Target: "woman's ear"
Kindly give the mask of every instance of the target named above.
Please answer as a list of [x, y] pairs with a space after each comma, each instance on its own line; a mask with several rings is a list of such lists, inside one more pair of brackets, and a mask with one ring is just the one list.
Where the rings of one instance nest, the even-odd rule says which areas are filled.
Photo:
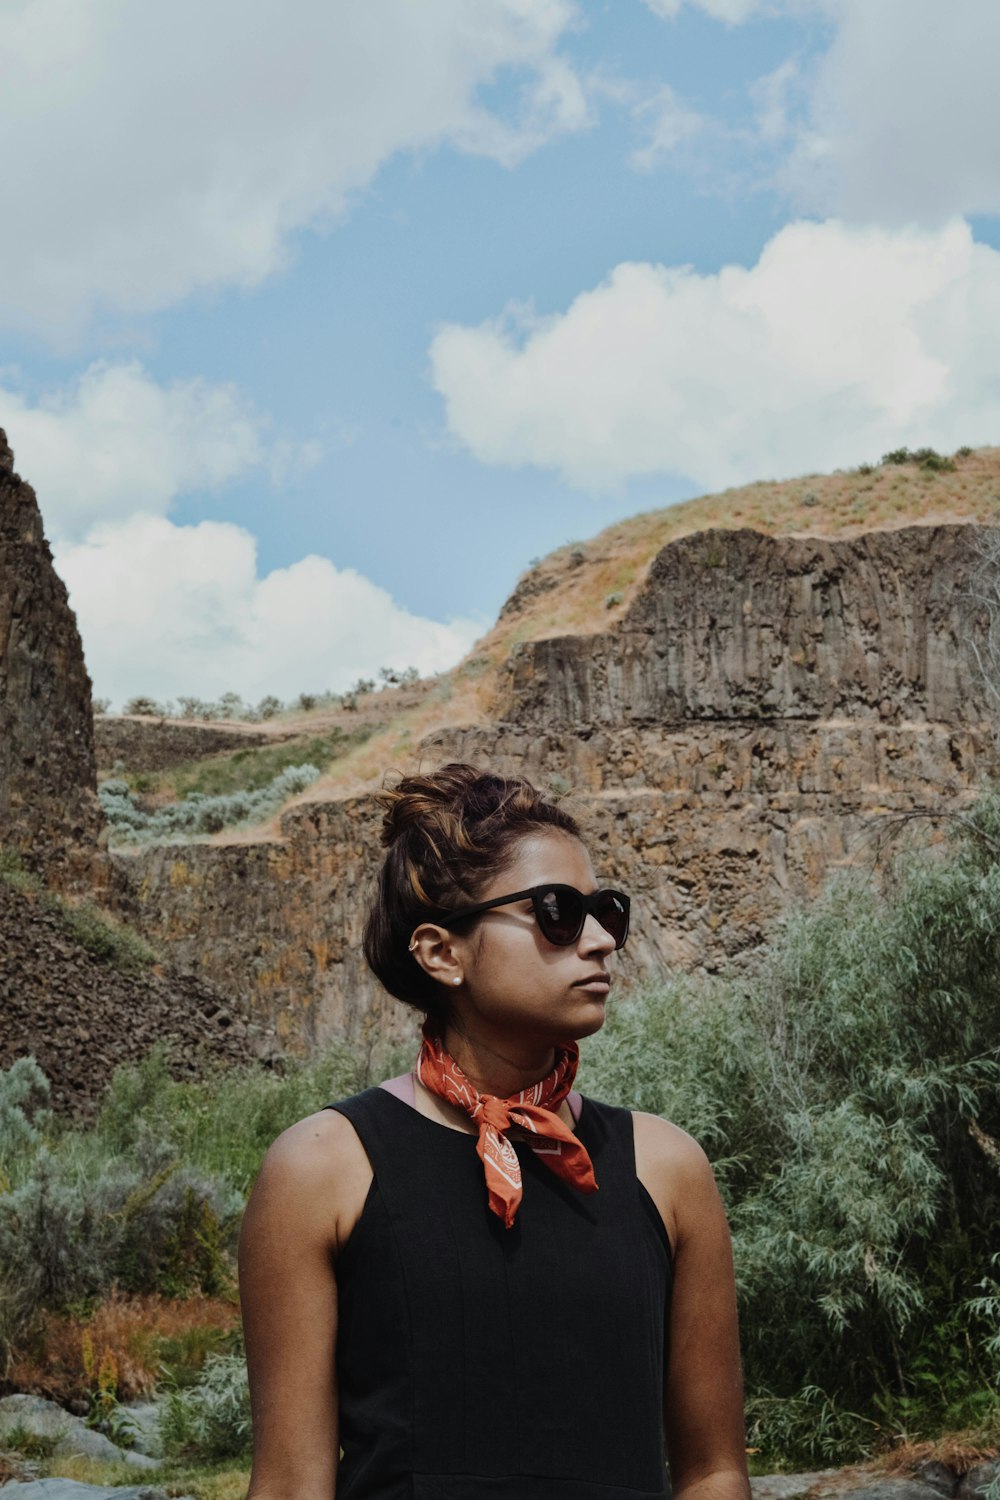
[[432, 923], [423, 923], [411, 934], [409, 949], [415, 960], [434, 981], [454, 987], [461, 983], [464, 977], [461, 957], [457, 951], [454, 937], [447, 929]]

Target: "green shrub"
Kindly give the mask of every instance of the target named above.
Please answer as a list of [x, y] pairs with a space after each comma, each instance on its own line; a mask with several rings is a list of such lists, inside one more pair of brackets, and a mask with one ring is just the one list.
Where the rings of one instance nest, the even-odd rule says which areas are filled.
[[335, 1043], [311, 1060], [291, 1063], [283, 1074], [258, 1068], [230, 1069], [207, 1082], [178, 1081], [171, 1078], [163, 1049], [154, 1050], [140, 1065], [119, 1068], [113, 1075], [92, 1132], [95, 1152], [107, 1160], [135, 1149], [137, 1131], [156, 1133], [168, 1144], [172, 1156], [210, 1179], [222, 1181], [238, 1193], [246, 1195], [269, 1143], [285, 1128], [334, 1099], [350, 1095], [398, 1066], [396, 1058], [387, 1054], [370, 1061], [344, 1043]]
[[178, 770], [172, 779], [177, 793], [182, 798], [195, 793], [213, 796], [266, 789], [284, 770], [308, 764], [323, 770], [353, 746], [367, 738], [367, 732], [354, 731], [349, 734], [335, 727], [326, 734], [280, 744], [248, 747], [222, 757], [216, 757]]
[[57, 907], [61, 919], [67, 930], [81, 946], [93, 956], [123, 973], [136, 974], [143, 972], [159, 960], [159, 954], [136, 930], [111, 918], [90, 903], [73, 904], [59, 900]]
[[148, 695], [137, 695], [127, 700], [123, 706], [122, 713], [128, 715], [163, 718], [171, 716], [175, 706], [169, 702], [161, 702]]
[[194, 1385], [169, 1392], [162, 1412], [160, 1430], [164, 1450], [169, 1455], [213, 1461], [245, 1455], [251, 1450], [251, 1418], [245, 1359], [241, 1354], [209, 1354], [201, 1377]]
[[315, 765], [288, 766], [263, 787], [214, 796], [193, 792], [182, 800], [148, 813], [139, 806], [125, 781], [113, 778], [98, 787], [101, 805], [110, 828], [112, 842], [119, 846], [174, 842], [195, 836], [216, 833], [226, 828], [263, 821], [277, 811], [285, 801], [308, 787], [321, 774]]
[[931, 447], [923, 447], [913, 450], [905, 446], [885, 453], [881, 460], [882, 465], [898, 465], [913, 464], [925, 470], [933, 472], [952, 472], [956, 466], [953, 460], [939, 453]]
[[102, 1158], [84, 1143], [72, 1141], [70, 1150], [44, 1146], [36, 1152], [21, 1184], [0, 1197], [0, 1264], [13, 1268], [9, 1279], [23, 1305], [62, 1310], [106, 1292], [114, 1284], [126, 1291], [156, 1290], [172, 1296], [195, 1290], [216, 1292], [229, 1281], [227, 1250], [232, 1244], [243, 1200], [240, 1195], [171, 1158], [164, 1147], [147, 1142], [130, 1159]]
[[38, 877], [25, 867], [23, 860], [18, 851], [8, 846], [0, 845], [0, 880], [9, 887], [22, 893], [34, 894], [42, 890], [42, 882]]
[[813, 907], [785, 919], [754, 977], [646, 987], [611, 1011], [606, 1029], [585, 1046], [585, 1087], [602, 1098], [669, 1116], [701, 1141], [714, 1163], [733, 1227], [746, 1376], [758, 1446], [811, 1461], [828, 1458], [901, 1421], [910, 1429], [950, 1420], [949, 1414], [1000, 1408], [994, 1338], [986, 1301], [970, 1302], [970, 1291], [987, 1276], [1000, 1212], [1000, 1175], [987, 1143], [1000, 1137], [1000, 861], [1000, 801], [994, 793], [982, 800], [944, 857], [902, 859], [885, 897], [860, 882], [837, 881]]
[[15, 1060], [6, 1071], [0, 1071], [0, 1195], [18, 1183], [19, 1173], [43, 1140], [39, 1126], [48, 1121], [42, 1109], [50, 1090], [49, 1082], [33, 1056], [24, 1056]]

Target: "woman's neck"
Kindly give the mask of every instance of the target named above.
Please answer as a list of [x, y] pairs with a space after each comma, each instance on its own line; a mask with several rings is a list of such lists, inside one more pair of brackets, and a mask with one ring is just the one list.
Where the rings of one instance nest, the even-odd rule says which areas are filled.
[[553, 1046], [477, 1035], [468, 1028], [450, 1025], [445, 1028], [443, 1040], [446, 1049], [478, 1092], [506, 1098], [529, 1088], [546, 1076], [555, 1066], [556, 1050]]

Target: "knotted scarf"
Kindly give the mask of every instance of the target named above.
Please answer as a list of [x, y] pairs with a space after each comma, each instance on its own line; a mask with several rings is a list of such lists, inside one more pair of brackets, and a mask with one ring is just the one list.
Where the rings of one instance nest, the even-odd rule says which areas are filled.
[[535, 1137], [527, 1143], [552, 1171], [582, 1192], [598, 1191], [589, 1152], [555, 1112], [570, 1092], [578, 1066], [579, 1049], [574, 1042], [558, 1049], [554, 1069], [533, 1086], [506, 1098], [479, 1093], [449, 1053], [429, 1020], [422, 1028], [423, 1041], [415, 1067], [416, 1077], [432, 1092], [465, 1111], [478, 1126], [477, 1153], [483, 1162], [490, 1209], [502, 1218], [507, 1228], [512, 1227], [523, 1195], [521, 1167], [515, 1150], [506, 1133], [512, 1127], [520, 1127]]

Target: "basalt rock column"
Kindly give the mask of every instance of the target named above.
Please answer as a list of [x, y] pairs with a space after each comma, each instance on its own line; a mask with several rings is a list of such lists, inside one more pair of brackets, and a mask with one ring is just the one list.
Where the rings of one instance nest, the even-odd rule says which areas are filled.
[[97, 799], [90, 681], [85, 665], [80, 637], [64, 584], [56, 573], [34, 490], [15, 473], [13, 453], [0, 429], [0, 843], [17, 851], [28, 865], [58, 883], [70, 884], [90, 870], [102, 822]]

